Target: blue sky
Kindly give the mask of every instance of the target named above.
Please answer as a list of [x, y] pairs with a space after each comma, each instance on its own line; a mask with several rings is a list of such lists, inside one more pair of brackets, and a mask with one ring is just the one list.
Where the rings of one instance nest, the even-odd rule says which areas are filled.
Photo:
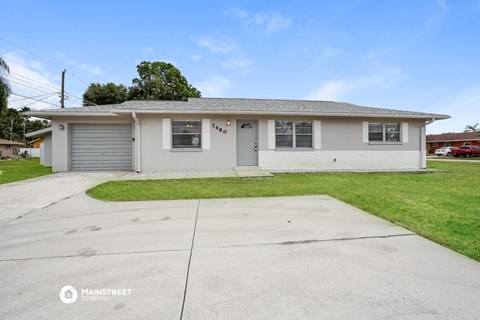
[[[33, 96], [58, 106], [58, 96], [47, 97], [59, 88], [62, 67], [66, 68], [66, 90], [69, 94], [66, 106], [78, 106], [84, 91], [90, 82], [130, 84], [136, 74], [136, 65], [142, 61], [167, 61], [178, 67], [190, 83], [199, 89], [204, 97], [225, 97], [332, 100], [377, 107], [450, 114], [453, 118], [428, 125], [427, 133], [462, 131], [466, 125], [480, 122], [480, 0], [430, 0], [382, 1], [342, 0], [320, 1], [105, 1], [61, 1], [1, 0], [0, 5], [0, 53], [10, 65], [13, 92], [23, 96], [11, 95], [11, 106], [20, 107], [36, 101], [22, 98]], [[37, 102], [28, 106], [34, 109], [50, 108], [54, 105]]]

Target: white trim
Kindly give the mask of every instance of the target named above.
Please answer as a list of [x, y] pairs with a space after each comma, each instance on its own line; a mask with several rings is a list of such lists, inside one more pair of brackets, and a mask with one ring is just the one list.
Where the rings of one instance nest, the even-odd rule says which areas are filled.
[[402, 126], [401, 130], [402, 140], [403, 143], [408, 143], [409, 141], [409, 139], [408, 134], [409, 136], [408, 129], [408, 122], [402, 122]]
[[363, 143], [368, 143], [369, 141], [369, 123], [367, 122], [363, 122]]
[[163, 119], [163, 133], [162, 146], [164, 150], [168, 150], [171, 149], [171, 119]]
[[210, 148], [210, 129], [211, 131], [210, 124], [210, 119], [202, 119], [202, 134], [201, 141], [202, 149], [205, 150], [209, 150]]
[[314, 120], [313, 123], [314, 144], [314, 149], [321, 149], [321, 121], [319, 120]]
[[134, 135], [135, 139], [134, 148], [135, 153], [134, 151], [135, 156], [134, 163], [135, 168], [134, 169], [137, 173], [141, 173], [142, 168], [141, 165], [141, 123], [138, 118], [137, 119], [136, 113], [132, 113], [132, 116], [134, 120]]
[[268, 149], [272, 150], [275, 149], [275, 120], [268, 120], [268, 130], [267, 134], [268, 138]]

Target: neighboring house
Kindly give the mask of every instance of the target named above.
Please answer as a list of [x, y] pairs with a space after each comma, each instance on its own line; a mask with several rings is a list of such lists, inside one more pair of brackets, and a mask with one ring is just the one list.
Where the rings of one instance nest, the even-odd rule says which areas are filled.
[[427, 149], [430, 153], [434, 153], [438, 148], [452, 146], [457, 147], [461, 147], [465, 145], [473, 145], [480, 146], [480, 136], [473, 132], [462, 132], [460, 133], [433, 134], [426, 136], [427, 145]]
[[43, 137], [39, 138], [38, 138], [28, 143], [30, 144], [32, 148], [39, 149], [40, 149], [41, 144], [45, 142], [45, 140]]
[[128, 101], [121, 104], [36, 111], [30, 111], [29, 115], [52, 120], [52, 164], [54, 172], [75, 170], [133, 170], [144, 173], [183, 171], [216, 171], [231, 170], [239, 166], [258, 166], [269, 171], [381, 170], [422, 170], [426, 168], [425, 125], [435, 120], [450, 118], [445, 115], [366, 107], [345, 103], [318, 101], [195, 98], [184, 101]]
[[24, 143], [9, 140], [1, 139], [0, 140], [0, 157], [6, 157], [11, 156], [18, 152], [19, 148], [24, 146]]
[[42, 165], [50, 167], [52, 166], [52, 127], [47, 128], [28, 133], [25, 136], [28, 138], [39, 138], [33, 141], [42, 141], [39, 146], [40, 162]]

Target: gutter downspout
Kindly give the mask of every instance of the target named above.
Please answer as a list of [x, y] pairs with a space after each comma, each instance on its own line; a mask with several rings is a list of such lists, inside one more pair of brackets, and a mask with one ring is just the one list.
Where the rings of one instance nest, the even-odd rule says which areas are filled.
[[137, 117], [135, 111], [134, 113], [133, 111], [132, 116], [135, 122], [135, 137], [136, 135], [135, 141], [136, 161], [135, 160], [136, 168], [136, 173], [140, 173], [141, 171], [141, 124]]

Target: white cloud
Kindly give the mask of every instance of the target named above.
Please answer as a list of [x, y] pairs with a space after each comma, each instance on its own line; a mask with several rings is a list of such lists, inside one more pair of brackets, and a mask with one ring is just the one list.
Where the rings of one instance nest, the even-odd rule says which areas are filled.
[[378, 67], [375, 73], [357, 78], [351, 79], [336, 79], [322, 82], [314, 91], [307, 95], [307, 99], [314, 100], [338, 101], [343, 99], [350, 93], [367, 88], [378, 87], [388, 87], [407, 78], [407, 74], [402, 71], [399, 67], [391, 66], [378, 66]]
[[351, 92], [352, 88], [351, 84], [350, 84], [343, 80], [332, 80], [330, 81], [326, 81], [321, 83], [319, 87], [308, 95], [306, 99], [313, 100], [332, 101], [339, 100], [342, 96]]
[[[242, 72], [247, 72], [253, 64], [252, 60], [248, 58], [247, 54], [243, 51], [241, 47], [237, 45], [235, 39], [229, 38], [220, 37], [216, 38], [212, 37], [201, 37], [197, 42], [197, 44], [206, 48], [213, 53], [217, 54], [224, 55], [224, 59], [221, 60], [221, 68], [236, 70]], [[202, 57], [197, 55], [197, 58], [204, 58]], [[192, 58], [195, 56], [191, 56], [192, 60], [197, 61]]]
[[466, 125], [473, 125], [480, 122], [480, 115], [478, 111], [478, 107], [480, 104], [480, 86], [477, 86], [466, 89], [458, 94], [458, 95], [449, 101], [446, 101], [439, 106], [432, 106], [432, 112], [450, 115], [452, 118], [445, 120], [437, 121], [427, 126], [427, 133], [463, 132]]
[[191, 54], [190, 59], [193, 61], [197, 62], [203, 60], [203, 56], [196, 54], [193, 55], [192, 56]]
[[207, 37], [203, 37], [198, 40], [197, 43], [201, 46], [205, 47], [212, 52], [217, 53], [228, 53], [235, 49], [236, 47], [235, 41], [232, 39], [228, 39], [220, 37], [220, 38]]
[[326, 59], [334, 57], [340, 55], [342, 52], [342, 50], [338, 48], [335, 48], [330, 46], [326, 46], [323, 50], [321, 54], [322, 59]]
[[238, 20], [242, 20], [244, 25], [247, 26], [253, 25], [259, 27], [263, 33], [271, 34], [280, 32], [286, 30], [290, 28], [292, 24], [292, 20], [284, 14], [277, 12], [256, 12], [252, 13], [242, 9], [234, 8], [227, 11], [227, 14]]
[[143, 47], [141, 50], [143, 54], [148, 55], [149, 55], [155, 52], [155, 50], [151, 47], [150, 47], [146, 46], [148, 47]]
[[[36, 61], [29, 62], [17, 54], [9, 52], [3, 55], [10, 68], [10, 75], [6, 77], [10, 84], [13, 94], [10, 94], [8, 106], [12, 108], [20, 108], [27, 106], [33, 110], [38, 109], [45, 109], [54, 107], [51, 103], [59, 106], [59, 99], [60, 85], [51, 80], [51, 74], [43, 69], [43, 65]], [[37, 102], [31, 99], [26, 99], [21, 96], [32, 97], [38, 100], [42, 100], [48, 103], [41, 102]]]
[[218, 75], [212, 77], [201, 82], [196, 86], [201, 92], [203, 97], [223, 97], [226, 92], [232, 88], [232, 82], [228, 79]]
[[267, 33], [276, 33], [287, 29], [292, 25], [291, 19], [277, 12], [272, 13], [255, 13], [248, 21], [247, 19], [247, 24], [252, 23], [256, 25], [264, 28]]
[[97, 75], [102, 74], [103, 72], [100, 67], [88, 65], [88, 64], [83, 62], [79, 63], [71, 59], [68, 59], [64, 52], [56, 52], [55, 55], [56, 56], [61, 59], [65, 61], [66, 63], [70, 65], [86, 71], [92, 74]]

